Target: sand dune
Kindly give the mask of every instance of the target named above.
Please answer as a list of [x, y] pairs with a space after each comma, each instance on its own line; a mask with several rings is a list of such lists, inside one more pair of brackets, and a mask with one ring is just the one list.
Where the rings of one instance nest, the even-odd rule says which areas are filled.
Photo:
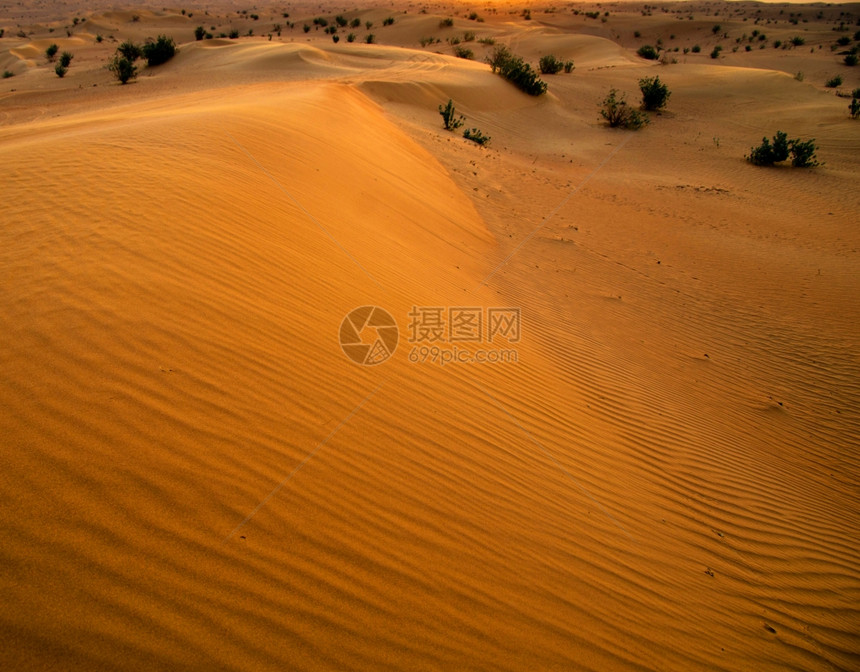
[[[12, 25], [66, 25], [66, 17], [43, 6], [3, 12], [0, 67], [16, 70], [0, 92], [0, 180], [4, 213], [0, 251], [0, 503], [0, 663], [4, 669], [243, 670], [851, 670], [859, 666], [860, 379], [856, 184], [860, 128], [817, 75], [797, 82], [794, 72], [830, 72], [836, 59], [829, 48], [710, 59], [705, 52], [665, 67], [636, 58], [633, 30], [707, 48], [715, 6], [690, 5], [698, 20], [613, 6], [607, 23], [570, 13], [479, 8], [483, 23], [463, 17], [463, 7], [354, 9], [345, 15], [373, 21], [379, 44], [344, 43], [300, 26], [321, 13], [315, 7], [289, 9], [298, 28], [267, 40], [281, 8], [261, 8], [259, 22], [215, 5], [121, 10], [94, 4], [82, 31], [139, 39], [165, 30], [181, 43], [178, 57], [121, 88], [102, 67], [117, 43], [57, 37], [41, 28], [19, 39]], [[522, 338], [501, 345], [516, 352], [515, 362], [439, 365], [410, 342], [410, 312], [419, 306], [522, 309]], [[528, 98], [479, 62], [491, 47], [469, 41], [475, 61], [453, 58], [448, 42], [422, 48], [417, 42], [455, 14], [451, 35], [474, 29], [534, 60], [547, 52], [576, 60], [574, 73], [551, 76], [548, 96]], [[391, 358], [376, 366], [357, 366], [337, 343], [344, 317], [358, 306], [382, 306], [398, 323], [400, 340]], [[636, 134], [605, 128], [596, 107], [611, 86], [635, 96], [637, 79], [657, 73], [672, 89], [669, 109]], [[742, 160], [751, 145], [779, 129], [816, 140], [824, 165], [812, 170], [754, 167]], [[483, 148], [441, 128], [437, 106], [448, 101], [493, 140]], [[42, 53], [59, 40], [76, 54], [68, 75], [57, 79]], [[831, 42], [838, 11], [807, 25], [810, 47]], [[749, 30], [756, 7], [743, 4], [722, 21], [731, 35]], [[771, 34], [801, 30], [768, 7]], [[192, 32], [205, 15], [217, 37], [193, 43]], [[235, 24], [257, 36], [221, 40], [216, 33]], [[843, 67], [848, 88], [859, 75]]]

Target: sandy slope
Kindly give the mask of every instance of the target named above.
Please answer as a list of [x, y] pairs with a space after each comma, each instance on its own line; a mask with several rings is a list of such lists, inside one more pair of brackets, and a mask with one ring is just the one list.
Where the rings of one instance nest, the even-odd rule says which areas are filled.
[[[576, 72], [551, 78], [548, 96], [524, 96], [478, 63], [451, 58], [449, 45], [416, 46], [453, 9], [413, 10], [378, 32], [382, 45], [336, 44], [318, 34], [185, 43], [174, 61], [122, 88], [100, 68], [114, 44], [77, 46], [72, 71], [59, 81], [40, 57], [51, 34], [0, 40], [0, 66], [19, 69], [0, 99], [0, 180], [4, 215], [0, 251], [0, 587], [0, 660], [4, 669], [634, 670], [856, 669], [860, 663], [858, 455], [860, 424], [857, 191], [860, 126], [846, 118], [846, 101], [789, 74], [832, 70], [831, 53], [731, 54], [716, 64], [704, 54], [665, 68], [636, 59], [633, 26], [665, 35], [680, 19], [621, 12], [604, 24], [580, 16], [536, 13], [530, 23], [500, 9], [481, 24], [458, 18], [454, 32], [477, 27], [532, 59], [548, 51], [577, 61]], [[413, 306], [522, 307], [524, 328], [515, 363], [442, 365], [409, 362], [408, 313]], [[353, 307], [385, 306], [401, 326], [399, 350], [380, 367], [357, 367], [337, 346], [341, 320]], [[639, 77], [654, 73], [673, 90], [669, 110], [637, 134], [609, 130], [598, 123], [597, 103], [612, 85], [633, 94]], [[812, 171], [753, 168], [741, 158], [750, 145], [779, 128], [817, 140], [825, 165]], [[186, 36], [204, 10], [194, 18], [152, 9], [92, 13], [87, 23], [139, 39], [160, 29]], [[448, 99], [494, 140], [484, 149], [440, 129], [436, 105]], [[675, 38], [706, 45], [713, 16], [702, 15]], [[832, 39], [831, 24], [809, 25], [810, 41]], [[65, 23], [36, 6], [23, 21]], [[380, 24], [388, 8], [348, 13]], [[212, 7], [213, 26], [236, 22]], [[292, 10], [297, 24], [319, 12]]]

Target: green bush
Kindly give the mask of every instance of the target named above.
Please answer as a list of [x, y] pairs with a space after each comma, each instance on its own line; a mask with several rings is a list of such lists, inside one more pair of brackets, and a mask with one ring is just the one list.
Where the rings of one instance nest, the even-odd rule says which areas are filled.
[[636, 51], [639, 56], [648, 60], [656, 60], [659, 58], [659, 54], [653, 46], [649, 45], [643, 45]]
[[67, 68], [58, 63], [55, 68], [55, 72], [59, 78], [63, 78], [67, 72]]
[[136, 78], [137, 74], [137, 67], [133, 61], [117, 53], [109, 63], [108, 68], [114, 75], [119, 82], [124, 85], [130, 80]]
[[564, 63], [556, 58], [555, 56], [550, 54], [551, 55], [546, 55], [540, 58], [539, 63], [539, 67], [541, 74], [556, 74], [564, 69]]
[[356, 37], [357, 36], [353, 33], [349, 33], [347, 36], [347, 42], [352, 43], [355, 41]]
[[463, 134], [463, 137], [476, 143], [483, 146], [487, 144], [491, 140], [490, 136], [483, 135], [481, 131], [476, 128], [471, 129], [466, 129]]
[[720, 52], [722, 51], [722, 47], [720, 45], [716, 45], [709, 56], [713, 59], [715, 59], [719, 58]]
[[569, 60], [564, 63], [564, 73], [568, 73], [572, 72], [575, 68], [574, 62], [573, 60]]
[[121, 43], [116, 52], [122, 57], [132, 62], [133, 62], [142, 57], [142, 51], [141, 47], [130, 40]]
[[343, 15], [339, 15], [335, 17], [335, 21], [339, 27], [345, 27], [348, 25], [348, 21]]
[[373, 44], [375, 41], [375, 35], [371, 33], [366, 36], [365, 41], [366, 44]]
[[842, 85], [843, 81], [841, 75], [836, 75], [825, 82], [825, 86], [828, 88], [836, 88]]
[[653, 111], [661, 109], [665, 107], [669, 98], [671, 93], [666, 85], [660, 81], [659, 77], [655, 77], [651, 78], [644, 78], [639, 80], [639, 87], [642, 94], [642, 107], [646, 110]]
[[609, 93], [602, 103], [600, 114], [607, 122], [610, 127], [617, 127], [636, 130], [648, 123], [647, 118], [638, 111], [628, 105], [624, 99], [624, 93], [619, 97], [616, 89], [611, 89]]
[[792, 141], [791, 146], [792, 162], [792, 166], [803, 168], [811, 168], [819, 165], [815, 153], [817, 148], [814, 143], [814, 139], [806, 141], [797, 139]]
[[778, 131], [773, 138], [772, 144], [765, 136], [760, 146], [751, 148], [750, 153], [746, 158], [751, 163], [758, 166], [770, 166], [787, 160], [791, 155], [791, 162], [794, 167], [814, 167], [819, 165], [815, 153], [817, 149], [813, 140], [804, 141], [799, 139], [789, 140], [786, 133]]
[[361, 24], [361, 20], [358, 18], [354, 18], [350, 23], [350, 27], [353, 28], [358, 28]]
[[700, 53], [701, 49], [700, 45], [697, 44], [692, 47], [691, 50], [694, 53]]
[[454, 23], [453, 18], [448, 18], [442, 19], [439, 23], [439, 27], [442, 28], [452, 27]]
[[454, 55], [459, 58], [470, 60], [474, 58], [474, 54], [473, 51], [465, 47], [459, 46], [454, 46]]
[[60, 56], [59, 63], [63, 68], [68, 68], [73, 58], [73, 54], [65, 50]]
[[[310, 32], [311, 28], [311, 26], [307, 24], [304, 24], [303, 27], [304, 34]], [[238, 35], [238, 30], [237, 32], [237, 37]]]
[[503, 45], [497, 47], [487, 61], [490, 65], [493, 73], [497, 72], [504, 78], [529, 95], [538, 96], [544, 94], [547, 89], [546, 83], [541, 80], [536, 72], [520, 57], [514, 55]]
[[[856, 119], [860, 118], [860, 99], [855, 95], [849, 105], [849, 114], [852, 119]], [[4, 79], [8, 72], [4, 74]]]
[[203, 40], [206, 34], [206, 32], [203, 26], [199, 26], [194, 30], [195, 40], [199, 41]]
[[173, 39], [163, 35], [159, 35], [155, 41], [147, 41], [142, 48], [143, 56], [147, 61], [148, 66], [153, 67], [165, 63], [175, 56], [176, 48]]
[[52, 62], [57, 53], [59, 48], [57, 44], [52, 44], [46, 49], [45, 53], [48, 60]]
[[393, 24], [395, 21], [394, 17], [389, 16], [383, 20], [383, 27], [385, 27]]
[[465, 121], [465, 117], [461, 115], [458, 118], [452, 99], [449, 100], [446, 106], [439, 105], [439, 113], [443, 118], [443, 125], [446, 130], [452, 131], [462, 126]]
[[848, 53], [844, 58], [844, 64], [851, 67], [858, 65], [858, 55], [855, 53]]
[[8, 70], [5, 70], [2, 75], [3, 79], [7, 79], [13, 77], [14, 77], [14, 73]]
[[795, 47], [802, 46], [805, 44], [805, 40], [803, 37], [799, 36], [794, 36], [790, 39], [790, 43]]

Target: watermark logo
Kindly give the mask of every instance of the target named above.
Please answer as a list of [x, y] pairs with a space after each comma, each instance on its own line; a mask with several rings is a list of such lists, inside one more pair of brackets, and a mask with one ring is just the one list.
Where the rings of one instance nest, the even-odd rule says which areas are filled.
[[361, 365], [372, 366], [380, 364], [389, 359], [396, 349], [399, 341], [399, 330], [393, 317], [385, 309], [375, 306], [363, 306], [353, 310], [345, 316], [340, 326], [339, 339], [342, 350], [351, 360]]

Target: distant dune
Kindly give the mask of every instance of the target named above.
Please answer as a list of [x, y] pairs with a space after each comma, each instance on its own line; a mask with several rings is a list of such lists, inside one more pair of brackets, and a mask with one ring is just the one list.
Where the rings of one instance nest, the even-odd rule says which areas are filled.
[[[860, 668], [860, 234], [857, 227], [860, 123], [847, 112], [860, 72], [843, 61], [860, 43], [860, 6], [681, 3], [659, 5], [418, 4], [322, 9], [315, 5], [245, 7], [196, 1], [170, 8], [99, 3], [28, 3], [0, 9], [0, 195], [0, 592], [0, 668], [14, 670], [853, 670]], [[667, 107], [638, 132], [607, 127], [600, 105], [612, 88], [638, 108], [640, 79], [655, 75], [672, 91]], [[484, 59], [502, 44], [534, 66], [548, 53], [575, 64], [572, 72], [544, 76], [548, 93], [530, 97], [492, 71]], [[120, 86], [106, 66], [121, 42], [172, 37], [177, 55]], [[818, 168], [753, 167], [744, 156], [779, 130], [817, 145]], [[62, 79], [44, 52], [53, 44], [74, 55]], [[446, 132], [438, 109], [450, 100], [464, 126]], [[642, 45], [660, 47], [661, 63], [636, 55]], [[491, 138], [483, 147], [462, 137], [469, 128]]]

